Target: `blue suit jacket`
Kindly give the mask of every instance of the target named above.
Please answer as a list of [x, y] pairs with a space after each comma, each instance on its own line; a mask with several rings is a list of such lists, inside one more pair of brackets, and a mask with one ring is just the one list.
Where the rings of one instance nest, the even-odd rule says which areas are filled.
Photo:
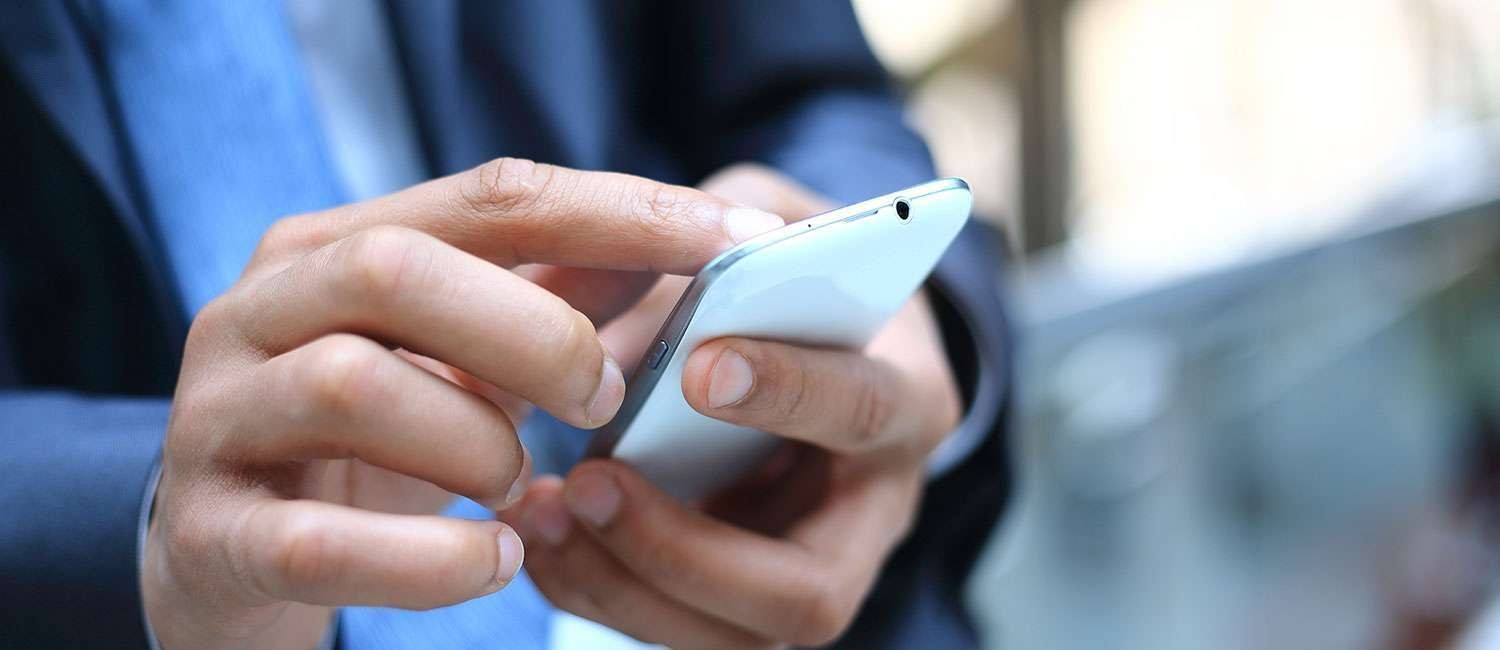
[[[86, 15], [86, 3], [40, 0], [0, 4], [0, 224], [0, 563], [0, 645], [144, 644], [135, 557], [145, 484], [158, 456], [187, 321], [162, 250], [142, 219], [138, 190]], [[392, 1], [388, 9], [429, 169], [434, 175], [455, 172], [499, 155], [522, 156], [579, 168], [619, 170], [687, 184], [730, 162], [753, 159], [775, 166], [837, 200], [852, 201], [931, 178], [933, 174], [923, 143], [905, 128], [882, 71], [864, 43], [849, 7], [840, 3], [768, 0], [597, 3], [581, 0], [497, 3], [455, 0]], [[976, 226], [962, 236], [933, 279], [945, 336], [968, 398], [971, 422], [993, 432], [965, 464], [931, 484], [915, 536], [896, 553], [845, 643], [891, 645], [973, 643], [957, 604], [961, 580], [1003, 506], [1006, 483], [1000, 424], [1004, 401], [1006, 333], [993, 280], [996, 253], [988, 232]]]

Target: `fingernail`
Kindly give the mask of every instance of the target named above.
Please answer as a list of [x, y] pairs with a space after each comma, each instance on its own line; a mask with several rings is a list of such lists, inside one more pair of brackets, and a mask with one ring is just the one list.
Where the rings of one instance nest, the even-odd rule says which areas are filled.
[[496, 578], [497, 582], [504, 585], [511, 581], [520, 569], [524, 560], [524, 546], [518, 534], [507, 525], [497, 537], [499, 556]]
[[523, 465], [520, 473], [508, 490], [505, 498], [505, 502], [501, 509], [508, 508], [520, 501], [525, 494], [533, 478], [533, 465], [529, 451], [523, 449]]
[[586, 409], [585, 415], [587, 423], [590, 427], [599, 426], [606, 422], [615, 414], [623, 400], [625, 389], [623, 374], [617, 362], [606, 353], [604, 358], [600, 384]]
[[726, 210], [724, 214], [724, 223], [725, 231], [733, 242], [737, 244], [763, 233], [784, 226], [784, 221], [779, 217], [773, 214], [747, 207], [733, 207]]
[[613, 478], [604, 472], [593, 472], [584, 474], [569, 481], [564, 493], [564, 499], [573, 514], [596, 528], [607, 526], [615, 516], [619, 508], [621, 497], [619, 486]]
[[711, 372], [708, 390], [708, 400], [711, 408], [721, 408], [739, 403], [748, 395], [754, 384], [753, 368], [747, 358], [734, 350], [727, 349], [720, 354]]
[[543, 499], [532, 505], [525, 515], [526, 527], [533, 531], [542, 538], [543, 542], [549, 546], [557, 546], [565, 540], [569, 532], [572, 518], [556, 500], [554, 495], [552, 500]]

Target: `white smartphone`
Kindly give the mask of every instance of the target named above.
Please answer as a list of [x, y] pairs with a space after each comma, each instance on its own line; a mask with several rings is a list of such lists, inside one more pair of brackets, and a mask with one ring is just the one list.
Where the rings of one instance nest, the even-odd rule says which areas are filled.
[[628, 462], [659, 487], [679, 498], [695, 500], [745, 474], [774, 448], [777, 440], [768, 434], [716, 420], [696, 412], [683, 398], [682, 368], [691, 351], [707, 340], [730, 335], [850, 349], [862, 349], [922, 284], [969, 217], [972, 202], [968, 184], [957, 178], [937, 180], [805, 219], [747, 240], [710, 261], [692, 280], [628, 382], [624, 401], [616, 417], [593, 437], [588, 454], [595, 457], [611, 456]]

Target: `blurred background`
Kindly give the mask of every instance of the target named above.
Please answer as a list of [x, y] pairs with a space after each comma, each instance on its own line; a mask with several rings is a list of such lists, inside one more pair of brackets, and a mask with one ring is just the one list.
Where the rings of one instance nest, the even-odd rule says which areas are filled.
[[855, 0], [860, 19], [878, 54], [907, 86], [912, 119], [932, 144], [940, 172], [970, 180], [980, 216], [1002, 225], [1015, 258], [1006, 273], [1018, 334], [1013, 450], [1018, 489], [967, 590], [989, 647], [1234, 648], [1500, 648], [1500, 216], [1500, 1], [1465, 0]]

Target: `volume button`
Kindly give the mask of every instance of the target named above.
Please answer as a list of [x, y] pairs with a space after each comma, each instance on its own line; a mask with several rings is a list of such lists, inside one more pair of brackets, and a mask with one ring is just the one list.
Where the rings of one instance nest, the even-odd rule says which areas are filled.
[[647, 360], [648, 367], [652, 370], [656, 370], [668, 352], [669, 347], [668, 343], [663, 340], [656, 343], [651, 352]]

